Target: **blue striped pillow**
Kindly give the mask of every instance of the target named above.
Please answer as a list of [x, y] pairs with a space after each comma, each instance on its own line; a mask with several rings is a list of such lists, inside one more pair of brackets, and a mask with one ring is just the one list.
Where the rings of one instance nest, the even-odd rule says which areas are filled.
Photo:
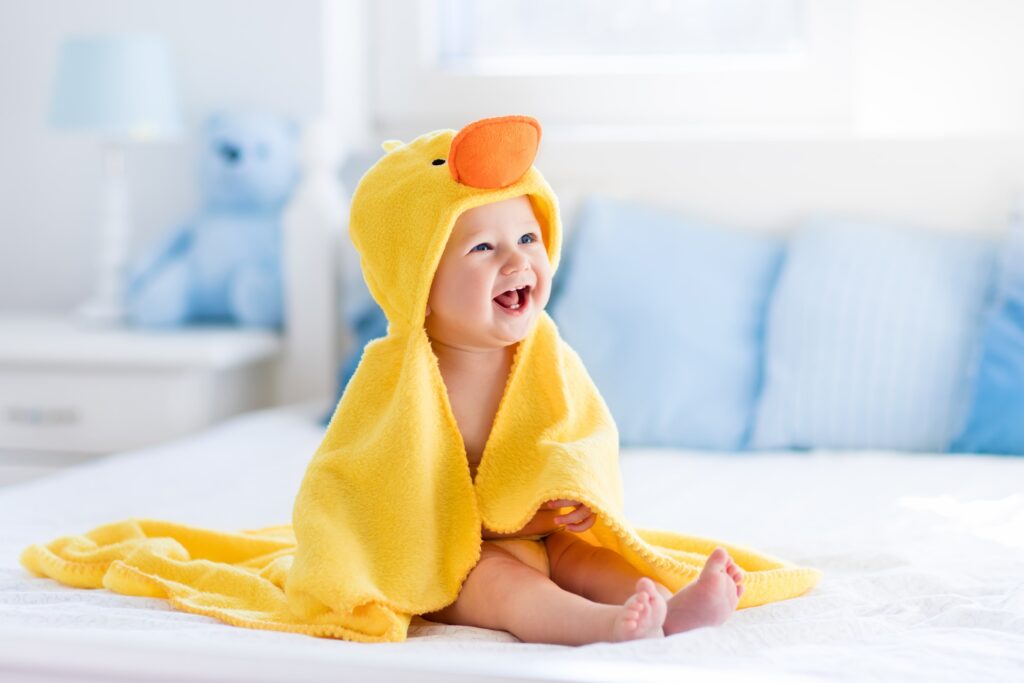
[[983, 352], [980, 358], [970, 416], [963, 432], [951, 447], [952, 451], [1024, 455], [1024, 224], [1019, 216], [1011, 225], [1009, 234], [1000, 256], [998, 294], [995, 305], [985, 326], [983, 341]]
[[742, 449], [749, 434], [760, 376], [759, 361], [765, 308], [784, 248], [779, 238], [729, 229], [638, 202], [591, 196], [582, 207], [566, 250], [558, 298], [550, 309], [565, 341], [578, 352], [616, 421], [623, 446], [664, 446], [724, 450]]
[[964, 422], [969, 392], [967, 371], [978, 341], [981, 317], [991, 281], [995, 245], [982, 239], [847, 220], [818, 220], [794, 236], [767, 316], [765, 350], [765, 378], [751, 443], [754, 448], [866, 448], [942, 451]]

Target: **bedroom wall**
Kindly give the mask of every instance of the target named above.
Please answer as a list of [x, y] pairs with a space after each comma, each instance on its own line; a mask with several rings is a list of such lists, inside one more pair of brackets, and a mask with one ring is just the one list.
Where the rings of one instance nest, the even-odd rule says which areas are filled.
[[[339, 106], [335, 121], [358, 136], [365, 127], [360, 88], [365, 87], [359, 12], [361, 3], [326, 0], [174, 0], [33, 0], [0, 3], [0, 217], [0, 309], [71, 311], [92, 288], [100, 203], [101, 156], [95, 139], [53, 130], [46, 126], [51, 84], [60, 40], [65, 34], [134, 31], [158, 33], [165, 37], [174, 56], [186, 125], [194, 131], [209, 111], [219, 107], [263, 107], [301, 120]], [[186, 138], [179, 142], [129, 147], [129, 178], [134, 224], [133, 247], [143, 246], [194, 209], [198, 200], [195, 169], [196, 141]], [[329, 22], [336, 21], [334, 40], [325, 39]]]
[[748, 140], [618, 140], [599, 143], [548, 136], [538, 164], [558, 194], [568, 229], [572, 229], [574, 212], [583, 196], [592, 193], [647, 202], [726, 226], [777, 233], [791, 232], [805, 219], [825, 213], [902, 224], [909, 227], [998, 235], [1006, 229], [1008, 212], [1024, 187], [1024, 139], [1004, 137], [754, 139]]
[[[1024, 186], [1024, 42], [1016, 37], [1024, 20], [1024, 2], [987, 0], [983, 11], [971, 0], [855, 0], [857, 61], [850, 83], [849, 130], [828, 135], [689, 135], [657, 130], [614, 132], [546, 127], [540, 162], [564, 202], [568, 219], [578, 198], [587, 191], [634, 196], [745, 227], [783, 230], [808, 212], [836, 210], [954, 230], [1000, 231], [1009, 202]], [[38, 0], [31, 3], [0, 2], [0, 239], [0, 309], [71, 311], [92, 288], [100, 195], [100, 156], [95, 140], [50, 130], [44, 122], [59, 38], [70, 31], [152, 30], [166, 35], [176, 56], [186, 122], [193, 127], [215, 106], [266, 106], [299, 118], [328, 111], [349, 144], [374, 155], [379, 140], [425, 131], [418, 121], [406, 131], [383, 126], [374, 112], [371, 44], [375, 36], [366, 11], [368, 0], [180, 0]], [[196, 207], [193, 141], [136, 147], [129, 152], [136, 249], [152, 239]], [[450, 126], [487, 114], [491, 93], [483, 89]]]
[[[845, 132], [695, 136], [671, 131], [653, 136], [637, 130], [625, 138], [603, 130], [585, 134], [554, 130], [546, 137], [542, 163], [570, 215], [580, 196], [589, 192], [633, 197], [744, 228], [784, 232], [803, 218], [818, 213], [838, 213], [944, 230], [998, 233], [1004, 230], [1010, 206], [1024, 194], [1024, 41], [1019, 38], [1024, 21], [1024, 3], [1013, 0], [989, 0], [982, 4], [968, 0], [859, 0], [854, 3], [854, 67], [848, 84], [850, 108]], [[661, 173], [638, 173], [636, 169], [659, 169]]]
[[[538, 164], [559, 194], [568, 227], [580, 196], [592, 192], [639, 199], [742, 228], [785, 231], [810, 214], [838, 213], [945, 230], [997, 233], [1005, 229], [1007, 212], [1024, 187], [1024, 43], [1018, 36], [1024, 22], [1024, 2], [991, 0], [981, 4], [967, 0], [820, 0], [812, 5], [833, 8], [826, 15], [849, 13], [836, 36], [849, 56], [834, 73], [837, 84], [828, 94], [845, 104], [816, 125], [777, 124], [766, 120], [758, 126], [619, 125], [615, 106], [572, 118], [560, 111], [561, 102], [593, 93], [588, 79], [555, 76], [561, 97], [531, 100], [545, 128]], [[537, 95], [515, 77], [486, 80], [432, 73], [408, 55], [403, 40], [389, 40], [397, 15], [414, 0], [382, 0], [377, 41], [384, 53], [377, 80], [392, 82], [378, 94], [379, 138], [406, 138], [450, 120], [464, 121], [505, 112], [511, 91]], [[441, 104], [397, 98], [403, 80], [429, 79], [446, 87], [450, 99]], [[664, 98], [693, 98], [710, 94], [665, 88]]]

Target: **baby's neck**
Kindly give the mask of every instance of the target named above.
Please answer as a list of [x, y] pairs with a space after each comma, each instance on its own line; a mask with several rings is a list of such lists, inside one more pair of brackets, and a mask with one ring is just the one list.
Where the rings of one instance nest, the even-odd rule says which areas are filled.
[[475, 348], [455, 346], [430, 338], [432, 349], [437, 357], [442, 371], [447, 372], [474, 374], [507, 372], [515, 352], [516, 344], [495, 348]]

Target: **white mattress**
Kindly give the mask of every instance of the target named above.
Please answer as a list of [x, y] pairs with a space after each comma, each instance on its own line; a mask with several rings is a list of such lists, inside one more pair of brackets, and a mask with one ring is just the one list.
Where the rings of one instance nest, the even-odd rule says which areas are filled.
[[663, 639], [575, 648], [520, 643], [506, 633], [416, 621], [406, 643], [370, 645], [232, 627], [205, 617], [177, 611], [162, 601], [68, 588], [25, 573], [16, 559], [24, 546], [132, 516], [166, 519], [215, 528], [246, 529], [290, 521], [291, 505], [306, 464], [321, 438], [320, 407], [307, 405], [246, 414], [190, 439], [118, 455], [0, 491], [0, 679], [24, 680], [286, 680], [301, 670], [304, 680], [411, 680], [414, 670], [422, 680], [678, 680], [684, 675], [707, 680], [738, 680], [753, 669], [764, 679], [987, 681], [1021, 680], [1024, 669], [1024, 458], [901, 454], [885, 452], [730, 454], [661, 450], [625, 450], [621, 459], [626, 491], [626, 514], [632, 523], [724, 539], [823, 570], [823, 581], [802, 598], [737, 612], [724, 627], [701, 629]]

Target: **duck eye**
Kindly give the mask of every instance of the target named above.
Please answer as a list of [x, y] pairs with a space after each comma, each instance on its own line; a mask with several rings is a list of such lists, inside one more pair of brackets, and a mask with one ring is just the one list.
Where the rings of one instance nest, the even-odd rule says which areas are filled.
[[445, 159], [436, 159], [432, 161], [432, 164], [436, 166], [442, 165], [446, 163]]

